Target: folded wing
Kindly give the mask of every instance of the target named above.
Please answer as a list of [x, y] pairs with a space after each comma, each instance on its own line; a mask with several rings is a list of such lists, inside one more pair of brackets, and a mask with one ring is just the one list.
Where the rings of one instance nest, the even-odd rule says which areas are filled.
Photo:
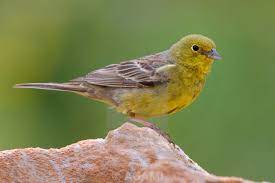
[[169, 75], [167, 74], [171, 68], [175, 65], [173, 61], [169, 60], [169, 56], [167, 50], [156, 54], [137, 59], [123, 62], [119, 64], [113, 64], [105, 67], [101, 69], [96, 70], [90, 73], [83, 77], [78, 78], [71, 81], [72, 82], [85, 82], [90, 84], [103, 86], [114, 87], [134, 88], [135, 87], [148, 87], [153, 86], [164, 83], [169, 81]]

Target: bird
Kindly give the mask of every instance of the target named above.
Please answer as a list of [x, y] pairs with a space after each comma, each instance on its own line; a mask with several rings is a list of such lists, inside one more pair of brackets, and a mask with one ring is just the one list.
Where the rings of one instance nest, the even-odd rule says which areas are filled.
[[195, 100], [201, 92], [205, 84], [207, 76], [211, 70], [211, 67], [214, 61], [222, 59], [221, 55], [217, 51], [214, 41], [204, 35], [198, 34], [191, 34], [185, 36], [166, 50], [146, 56], [135, 59], [120, 62], [120, 63], [108, 65], [102, 68], [93, 71], [81, 77], [76, 78], [64, 83], [32, 83], [16, 84], [14, 88], [26, 88], [63, 91], [72, 92], [88, 98], [94, 100], [102, 102], [110, 106], [119, 112], [129, 117], [130, 121], [139, 123], [154, 130], [165, 138], [170, 142], [172, 142], [169, 136], [154, 124], [147, 121], [150, 118], [164, 116], [173, 114], [185, 108]]

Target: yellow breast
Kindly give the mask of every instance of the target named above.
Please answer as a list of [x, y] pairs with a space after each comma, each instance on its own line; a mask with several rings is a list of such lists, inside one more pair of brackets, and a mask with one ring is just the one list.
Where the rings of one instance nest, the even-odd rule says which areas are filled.
[[150, 88], [143, 88], [133, 89], [125, 91], [119, 91], [122, 92], [120, 105], [118, 106], [117, 110], [125, 114], [132, 115], [134, 114], [136, 118], [137, 117], [147, 118], [165, 115], [174, 113], [187, 106], [192, 103], [193, 100], [197, 97], [201, 90], [203, 84], [199, 84], [198, 86], [190, 88], [182, 84], [172, 83], [167, 85]]
[[206, 75], [204, 72], [200, 72], [187, 69], [183, 69], [180, 68], [171, 74], [171, 79], [168, 83], [160, 85], [155, 87], [149, 88], [145, 88], [119, 89], [118, 93], [121, 94], [117, 97], [119, 100], [117, 108], [118, 111], [128, 115], [133, 115], [137, 117], [147, 118], [160, 116], [174, 113], [184, 108], [193, 102], [195, 98], [199, 95], [203, 87]]

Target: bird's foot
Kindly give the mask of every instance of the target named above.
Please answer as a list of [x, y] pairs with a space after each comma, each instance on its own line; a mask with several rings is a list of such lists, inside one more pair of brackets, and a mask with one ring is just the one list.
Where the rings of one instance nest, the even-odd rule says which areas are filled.
[[150, 122], [145, 121], [145, 120], [133, 118], [129, 118], [129, 122], [133, 122], [136, 123], [141, 124], [146, 127], [150, 128], [166, 139], [168, 142], [173, 144], [174, 145], [175, 145], [171, 138], [170, 139], [170, 135], [163, 131], [158, 127], [154, 124]]

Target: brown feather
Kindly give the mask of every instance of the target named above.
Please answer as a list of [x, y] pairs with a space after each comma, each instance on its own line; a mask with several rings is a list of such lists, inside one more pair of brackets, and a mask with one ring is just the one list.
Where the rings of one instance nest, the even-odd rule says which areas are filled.
[[76, 83], [81, 82], [86, 82], [90, 84], [102, 86], [115, 87], [129, 88], [138, 87], [149, 87], [157, 85], [168, 81], [168, 78], [156, 73], [156, 70], [160, 67], [173, 63], [175, 63], [169, 60], [169, 56], [167, 50], [156, 54], [133, 60], [121, 62], [120, 64], [113, 64], [105, 67], [101, 69], [96, 70], [90, 73], [83, 77], [77, 78], [71, 81]]

